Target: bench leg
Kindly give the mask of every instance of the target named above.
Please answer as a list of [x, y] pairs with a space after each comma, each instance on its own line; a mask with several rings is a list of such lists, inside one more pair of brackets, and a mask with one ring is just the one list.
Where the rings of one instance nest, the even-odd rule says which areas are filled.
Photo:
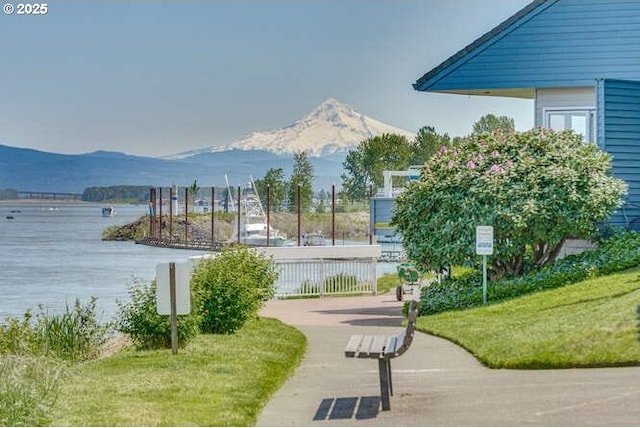
[[386, 358], [381, 358], [378, 360], [379, 366], [379, 372], [380, 382], [382, 411], [390, 410], [390, 392], [391, 388], [390, 369], [390, 360]]

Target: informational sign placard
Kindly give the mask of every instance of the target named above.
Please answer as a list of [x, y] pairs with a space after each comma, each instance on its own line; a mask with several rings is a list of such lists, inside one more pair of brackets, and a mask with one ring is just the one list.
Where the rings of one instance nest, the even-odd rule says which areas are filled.
[[493, 255], [493, 226], [476, 226], [476, 255]]
[[[179, 316], [190, 313], [190, 292], [191, 262], [184, 262], [182, 263], [175, 263], [175, 280], [176, 302], [176, 311]], [[157, 289], [156, 293], [157, 311], [159, 315], [171, 315], [170, 267], [170, 263], [161, 263], [156, 266], [156, 275]]]

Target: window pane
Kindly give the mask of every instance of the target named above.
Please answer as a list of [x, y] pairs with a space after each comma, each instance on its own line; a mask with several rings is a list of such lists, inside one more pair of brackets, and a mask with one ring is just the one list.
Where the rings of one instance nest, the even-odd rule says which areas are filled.
[[560, 131], [565, 130], [565, 114], [552, 113], [550, 114], [549, 115], [549, 122], [548, 127], [553, 130]]
[[585, 140], [587, 137], [587, 119], [586, 115], [582, 114], [571, 114], [571, 124], [570, 126], [576, 133], [581, 135]]

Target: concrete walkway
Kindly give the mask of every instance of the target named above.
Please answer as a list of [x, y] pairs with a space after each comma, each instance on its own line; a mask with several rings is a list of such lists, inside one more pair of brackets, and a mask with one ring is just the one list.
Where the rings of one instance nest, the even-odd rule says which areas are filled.
[[272, 301], [261, 311], [261, 315], [277, 318], [300, 329], [308, 338], [308, 351], [296, 374], [275, 394], [258, 419], [257, 426], [640, 426], [640, 367], [623, 368], [550, 370], [490, 370], [481, 365], [467, 352], [445, 340], [417, 333], [410, 349], [402, 356], [392, 361], [394, 395], [391, 399], [391, 411], [379, 411], [379, 391], [377, 363], [371, 360], [346, 359], [343, 350], [350, 335], [356, 333], [396, 334], [401, 328], [401, 304], [389, 294], [380, 296]]

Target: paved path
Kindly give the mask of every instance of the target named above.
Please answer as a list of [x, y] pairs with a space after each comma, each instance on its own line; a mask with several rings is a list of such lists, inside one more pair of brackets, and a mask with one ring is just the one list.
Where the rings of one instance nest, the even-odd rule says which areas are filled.
[[379, 296], [272, 301], [262, 310], [261, 315], [277, 318], [300, 329], [308, 339], [308, 352], [296, 373], [276, 394], [264, 409], [258, 420], [259, 426], [640, 426], [640, 367], [623, 368], [550, 370], [490, 370], [481, 365], [467, 352], [445, 340], [417, 332], [409, 351], [392, 362], [394, 393], [390, 411], [379, 411], [379, 390], [377, 364], [374, 360], [346, 359], [342, 351], [350, 335], [354, 333], [396, 334], [401, 328], [400, 304], [391, 294]]

